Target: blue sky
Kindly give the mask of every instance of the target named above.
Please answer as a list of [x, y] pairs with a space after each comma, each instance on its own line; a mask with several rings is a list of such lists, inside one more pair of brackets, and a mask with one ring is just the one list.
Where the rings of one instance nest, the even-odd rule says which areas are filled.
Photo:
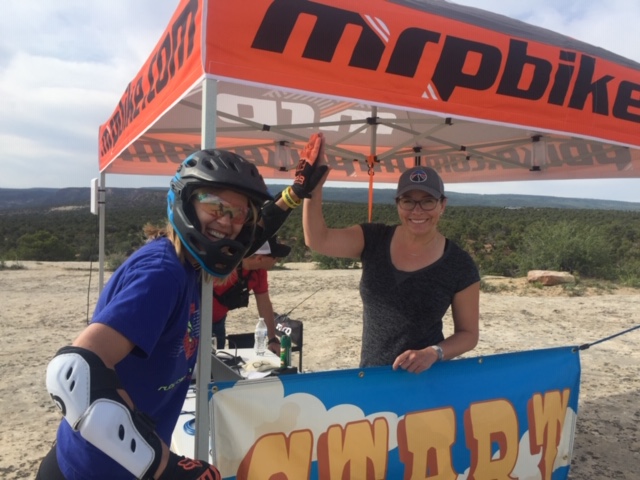
[[[0, 21], [0, 170], [0, 188], [69, 187], [88, 187], [92, 178], [98, 177], [97, 156], [98, 127], [110, 116], [127, 84], [139, 70], [162, 33], [179, 0], [112, 0], [105, 2], [78, 0], [3, 0]], [[456, 0], [456, 3], [470, 5], [496, 12], [556, 31], [604, 48], [640, 62], [640, 0]], [[450, 185], [448, 190], [479, 193], [514, 193], [640, 201], [640, 179], [634, 180], [588, 180]], [[107, 186], [167, 186], [168, 178], [108, 175]]]

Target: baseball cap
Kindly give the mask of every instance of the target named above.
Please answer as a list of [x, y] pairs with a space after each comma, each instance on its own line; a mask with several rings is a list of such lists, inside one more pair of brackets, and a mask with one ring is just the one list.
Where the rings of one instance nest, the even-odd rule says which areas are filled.
[[268, 239], [259, 249], [254, 252], [254, 254], [265, 255], [270, 255], [276, 258], [283, 258], [287, 256], [291, 251], [291, 247], [277, 242], [277, 238], [275, 236]]
[[267, 241], [257, 250], [253, 253], [255, 254], [262, 255], [267, 255], [271, 254], [271, 251], [270, 246], [268, 241]]
[[429, 167], [418, 166], [407, 170], [400, 177], [397, 188], [396, 198], [412, 190], [418, 190], [426, 192], [438, 199], [444, 196], [444, 185], [442, 180], [437, 172], [433, 168]]

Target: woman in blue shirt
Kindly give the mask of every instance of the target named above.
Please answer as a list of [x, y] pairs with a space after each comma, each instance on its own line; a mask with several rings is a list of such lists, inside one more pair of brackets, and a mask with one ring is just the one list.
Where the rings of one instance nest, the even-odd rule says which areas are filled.
[[222, 150], [201, 150], [184, 161], [171, 181], [168, 196], [168, 223], [164, 229], [145, 229], [151, 239], [115, 271], [100, 296], [91, 322], [70, 346], [61, 349], [47, 367], [47, 389], [65, 417], [58, 428], [56, 444], [42, 462], [36, 479], [51, 480], [128, 479], [185, 480], [215, 480], [220, 478], [217, 469], [205, 462], [181, 457], [170, 451], [168, 446], [194, 371], [200, 337], [200, 279], [205, 275], [224, 277], [234, 270], [244, 257], [254, 251], [278, 229], [289, 213], [313, 187], [324, 171], [314, 168], [321, 138], [313, 136], [296, 171], [296, 183], [273, 199], [254, 165], [238, 155]]

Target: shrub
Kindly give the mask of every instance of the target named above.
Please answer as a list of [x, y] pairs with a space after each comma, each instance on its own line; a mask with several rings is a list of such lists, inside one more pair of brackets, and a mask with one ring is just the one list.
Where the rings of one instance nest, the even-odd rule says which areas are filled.
[[14, 262], [10, 265], [6, 264], [5, 260], [0, 260], [0, 271], [3, 270], [21, 270], [26, 268], [22, 263], [18, 262]]
[[64, 242], [48, 231], [41, 230], [31, 234], [26, 234], [18, 239], [16, 253], [19, 258], [25, 260], [48, 261], [67, 261], [75, 259], [73, 250]]
[[640, 288], [640, 259], [632, 261], [626, 262], [620, 267], [618, 277], [622, 285], [629, 287], [636, 288]]
[[127, 257], [124, 253], [114, 253], [107, 256], [105, 260], [105, 270], [110, 271], [114, 271], [121, 265], [126, 261]]
[[523, 242], [520, 248], [518, 264], [520, 275], [526, 275], [527, 271], [536, 269], [565, 271], [579, 274], [585, 277], [596, 277], [606, 279], [615, 278], [615, 259], [609, 240], [602, 230], [592, 226], [583, 225], [574, 221], [562, 221], [552, 224], [543, 221], [534, 223], [527, 228], [523, 236]]
[[344, 269], [359, 268], [359, 263], [356, 259], [342, 258], [330, 257], [319, 254], [314, 252], [312, 255], [312, 260], [317, 263], [318, 267], [321, 269]]
[[491, 293], [506, 292], [514, 290], [514, 288], [512, 285], [504, 284], [493, 284], [485, 279], [483, 277], [480, 281], [480, 291], [484, 293]]

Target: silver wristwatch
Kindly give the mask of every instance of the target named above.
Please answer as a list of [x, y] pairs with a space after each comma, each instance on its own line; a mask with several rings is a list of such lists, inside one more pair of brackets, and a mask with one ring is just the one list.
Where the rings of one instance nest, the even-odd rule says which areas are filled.
[[438, 345], [432, 345], [431, 348], [432, 348], [436, 351], [437, 355], [437, 361], [442, 361], [444, 358], [444, 354], [442, 348]]

